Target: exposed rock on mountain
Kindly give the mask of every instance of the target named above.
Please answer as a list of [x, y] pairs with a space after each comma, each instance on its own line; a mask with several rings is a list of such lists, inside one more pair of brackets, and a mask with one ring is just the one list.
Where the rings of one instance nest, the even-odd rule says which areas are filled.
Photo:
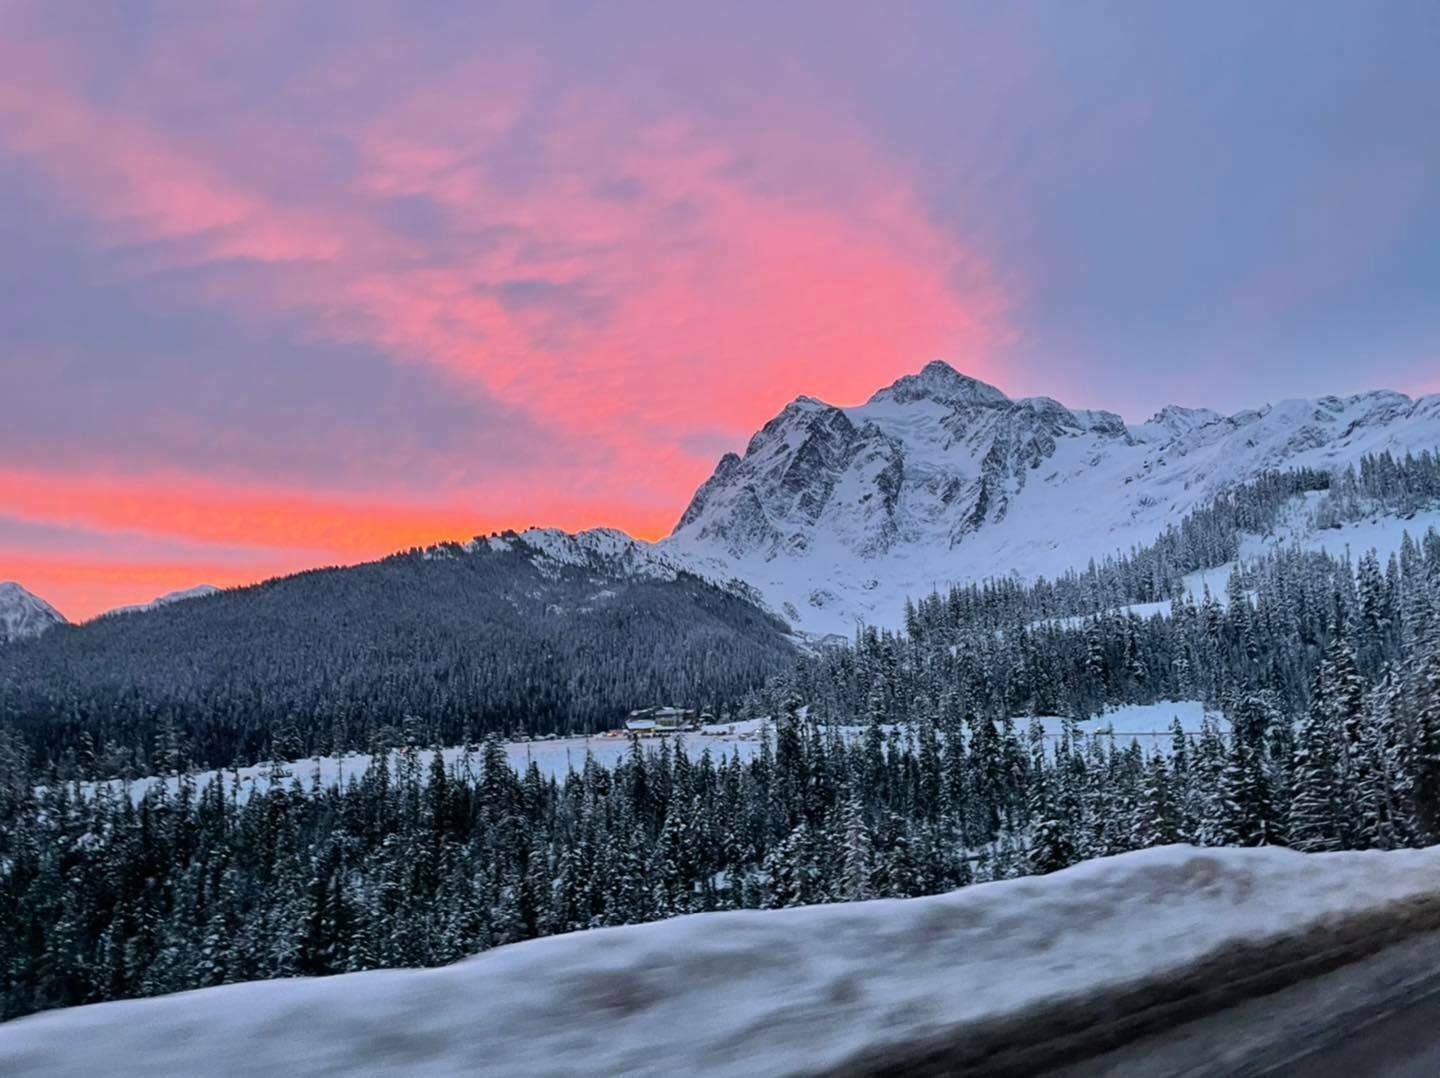
[[1015, 399], [937, 360], [877, 392], [862, 406], [842, 408], [805, 396], [790, 403], [752, 438], [743, 456], [728, 453], [697, 492], [662, 550], [713, 577], [745, 579], [797, 626], [814, 631], [849, 632], [857, 620], [895, 624], [906, 598], [949, 583], [1012, 573], [1026, 577], [1056, 573], [1149, 540], [1216, 493], [1278, 467], [1344, 468], [1368, 453], [1414, 451], [1440, 446], [1440, 395], [1415, 400], [1393, 391], [1285, 402], [1225, 417], [1206, 409], [1168, 407], [1135, 428], [1112, 412], [1071, 409], [1049, 398]]

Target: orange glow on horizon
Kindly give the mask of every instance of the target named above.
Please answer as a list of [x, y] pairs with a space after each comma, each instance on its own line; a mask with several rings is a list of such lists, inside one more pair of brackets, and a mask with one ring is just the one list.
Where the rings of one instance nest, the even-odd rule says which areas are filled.
[[146, 603], [163, 595], [205, 583], [224, 588], [254, 584], [273, 577], [318, 567], [299, 560], [282, 560], [245, 570], [222, 564], [172, 565], [95, 561], [69, 561], [34, 555], [15, 555], [7, 552], [0, 553], [4, 579], [18, 578], [25, 587], [55, 607], [71, 622], [82, 622], [119, 607]]
[[[102, 554], [0, 549], [0, 579], [14, 579], [74, 620], [84, 620], [118, 606], [147, 602], [161, 594], [205, 583], [223, 587], [236, 586], [324, 565], [354, 564], [411, 548], [529, 526], [557, 527], [570, 531], [616, 525], [605, 507], [555, 498], [545, 504], [530, 501], [526, 518], [499, 517], [453, 505], [408, 505], [391, 501], [349, 501], [307, 492], [233, 487], [190, 476], [137, 480], [81, 478], [0, 470], [0, 502], [12, 519], [80, 529], [102, 546], [107, 535], [150, 535], [159, 540], [182, 540], [194, 543], [194, 555], [182, 561], [116, 560]], [[648, 541], [662, 537], [674, 523], [669, 514], [633, 513], [631, 535]], [[249, 549], [242, 559], [216, 560], [209, 546]]]
[[[527, 500], [509, 514], [491, 514], [447, 504], [409, 504], [395, 500], [347, 500], [313, 492], [230, 486], [188, 475], [157, 479], [83, 478], [0, 469], [0, 501], [9, 516], [21, 520], [104, 531], [135, 532], [220, 544], [330, 552], [341, 558], [367, 557], [450, 539], [465, 539], [511, 528], [542, 526], [579, 530], [607, 523], [607, 506], [559, 497]], [[636, 537], [657, 538], [669, 531], [669, 516], [631, 513]]]

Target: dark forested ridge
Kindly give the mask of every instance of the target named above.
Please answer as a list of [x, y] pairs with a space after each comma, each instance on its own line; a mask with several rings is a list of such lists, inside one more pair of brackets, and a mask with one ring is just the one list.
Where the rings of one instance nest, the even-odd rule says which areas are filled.
[[155, 752], [176, 752], [207, 766], [365, 746], [418, 722], [429, 736], [453, 743], [489, 732], [590, 731], [612, 725], [629, 709], [662, 701], [713, 708], [757, 686], [793, 659], [785, 627], [749, 601], [683, 572], [670, 579], [547, 559], [517, 538], [507, 548], [443, 546], [349, 568], [316, 570], [141, 613], [106, 617], [82, 626], [60, 626], [37, 639], [0, 649], [0, 721], [21, 733], [41, 759], [59, 760], [71, 752], [87, 771], [143, 773], [163, 764]]

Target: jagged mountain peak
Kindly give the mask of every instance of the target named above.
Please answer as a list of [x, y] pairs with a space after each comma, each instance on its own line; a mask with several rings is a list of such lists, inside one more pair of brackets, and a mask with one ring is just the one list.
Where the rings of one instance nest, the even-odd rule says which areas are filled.
[[802, 394], [798, 396], [786, 406], [785, 413], [790, 414], [800, 413], [805, 414], [830, 410], [834, 407], [826, 402], [814, 397]]
[[469, 544], [472, 551], [484, 544], [495, 550], [509, 550], [519, 543], [530, 551], [537, 563], [571, 566], [587, 566], [625, 575], [674, 580], [678, 568], [651, 546], [638, 541], [619, 529], [602, 527], [571, 533], [557, 528], [531, 527], [519, 532], [508, 532]]
[[38, 635], [54, 625], [67, 623], [66, 619], [48, 603], [15, 582], [0, 582], [0, 643], [7, 643], [11, 641]]
[[1187, 431], [1202, 426], [1221, 421], [1222, 416], [1213, 410], [1204, 408], [1192, 408], [1176, 405], [1167, 405], [1154, 415], [1149, 422], [1167, 426], [1177, 431]]
[[930, 362], [918, 373], [904, 376], [874, 394], [867, 403], [872, 404], [890, 401], [901, 403], [924, 399], [955, 405], [1001, 405], [1010, 403], [1010, 398], [998, 388], [958, 371], [947, 362], [937, 359]]
[[[1204, 408], [1192, 408], [1176, 405], [1166, 405], [1146, 422], [1131, 430], [1132, 436], [1138, 440], [1152, 442], [1165, 442], [1178, 438], [1183, 438], [1202, 428], [1227, 421], [1226, 417], [1212, 410]], [[1230, 423], [1236, 423], [1236, 417], [1230, 417]]]
[[815, 632], [848, 632], [856, 621], [896, 624], [905, 599], [951, 583], [1003, 575], [1053, 575], [1149, 541], [1220, 491], [1276, 468], [1345, 468], [1369, 453], [1431, 449], [1440, 444], [1440, 397], [1412, 399], [1389, 391], [1277, 403], [1225, 416], [1208, 409], [1170, 406], [1133, 428], [1113, 412], [1070, 409], [1048, 397], [1011, 398], [937, 360], [877, 392], [862, 406], [838, 408], [805, 396], [788, 405], [752, 438], [743, 456], [728, 453], [696, 494], [664, 548], [708, 575], [747, 579], [794, 625]]

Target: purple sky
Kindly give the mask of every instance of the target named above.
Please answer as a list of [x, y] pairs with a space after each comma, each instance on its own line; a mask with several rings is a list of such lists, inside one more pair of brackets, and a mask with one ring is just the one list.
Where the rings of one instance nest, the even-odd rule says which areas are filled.
[[1017, 395], [1039, 393], [1141, 419], [1170, 402], [1233, 410], [1275, 399], [1382, 388], [1440, 391], [1440, 5], [1429, 3], [676, 4], [0, 3], [0, 579], [16, 578], [75, 618], [202, 580], [223, 584], [504, 526], [612, 524], [645, 536], [665, 534], [713, 463], [799, 392], [848, 403], [939, 355]]

